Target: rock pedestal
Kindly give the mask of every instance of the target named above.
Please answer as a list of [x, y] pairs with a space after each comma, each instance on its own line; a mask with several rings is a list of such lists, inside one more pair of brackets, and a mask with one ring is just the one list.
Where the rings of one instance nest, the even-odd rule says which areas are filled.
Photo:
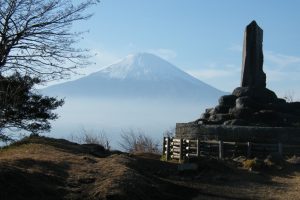
[[[241, 86], [234, 89], [234, 90], [230, 95], [226, 95], [219, 98], [219, 104], [213, 108], [208, 108], [199, 119], [193, 122], [185, 124], [177, 124], [176, 129], [176, 136], [181, 137], [183, 133], [192, 135], [197, 132], [201, 131], [203, 133], [207, 130], [210, 134], [215, 135], [222, 130], [227, 137], [234, 129], [236, 133], [244, 132], [242, 133], [246, 135], [255, 129], [256, 137], [263, 133], [270, 133], [276, 130], [278, 135], [277, 139], [281, 137], [279, 132], [282, 131], [284, 135], [285, 128], [281, 129], [277, 129], [276, 127], [289, 127], [292, 132], [300, 137], [300, 102], [287, 103], [284, 99], [278, 98], [274, 92], [266, 88], [266, 76], [263, 70], [263, 53], [262, 49], [263, 35], [263, 31], [254, 20], [246, 28], [244, 38], [243, 60], [242, 65], [241, 82]], [[212, 131], [216, 127], [216, 132]], [[262, 136], [262, 140], [266, 137]], [[227, 127], [232, 127], [232, 129]]]
[[199, 119], [194, 122], [198, 124], [217, 125], [228, 125], [251, 126], [259, 126], [266, 127], [264, 126], [275, 127], [296, 127], [300, 126], [300, 102], [287, 103], [284, 99], [277, 98], [276, 94], [272, 91], [266, 88], [258, 88], [242, 87], [238, 87], [229, 95], [222, 96], [219, 100], [219, 104], [213, 108], [207, 109], [200, 119]]

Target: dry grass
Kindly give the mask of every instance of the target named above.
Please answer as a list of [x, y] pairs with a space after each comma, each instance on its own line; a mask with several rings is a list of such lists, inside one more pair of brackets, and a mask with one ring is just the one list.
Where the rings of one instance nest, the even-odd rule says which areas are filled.
[[[199, 171], [178, 174], [176, 163], [161, 162], [159, 155], [151, 153], [121, 154], [114, 154], [93, 146], [80, 145], [63, 140], [39, 137], [31, 137], [4, 149], [0, 150], [0, 200], [13, 199], [70, 199], [74, 200], [81, 199], [127, 199], [133, 200], [168, 199], [172, 200], [189, 199], [223, 199], [299, 199], [300, 179], [300, 166], [288, 164], [283, 170], [266, 170], [260, 173], [250, 172], [243, 168], [238, 167], [236, 163], [220, 161], [211, 159], [202, 159], [198, 161]], [[95, 149], [99, 150], [95, 154]]]

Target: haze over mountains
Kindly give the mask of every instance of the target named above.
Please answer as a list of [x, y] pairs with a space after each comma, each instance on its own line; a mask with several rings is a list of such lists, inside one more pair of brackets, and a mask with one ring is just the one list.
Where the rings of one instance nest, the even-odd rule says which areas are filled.
[[182, 122], [194, 120], [198, 117], [205, 107], [215, 104], [219, 97], [225, 93], [201, 81], [186, 73], [170, 63], [152, 54], [146, 53], [140, 53], [133, 55], [129, 55], [122, 60], [99, 71], [79, 79], [51, 86], [43, 90], [44, 94], [66, 98], [66, 104], [57, 111], [61, 117], [53, 124], [52, 134], [65, 137], [69, 134], [83, 127], [87, 129], [104, 130], [110, 137], [114, 141], [118, 140], [121, 129], [139, 129], [158, 138], [162, 137], [162, 132], [170, 127], [174, 127], [176, 122]]

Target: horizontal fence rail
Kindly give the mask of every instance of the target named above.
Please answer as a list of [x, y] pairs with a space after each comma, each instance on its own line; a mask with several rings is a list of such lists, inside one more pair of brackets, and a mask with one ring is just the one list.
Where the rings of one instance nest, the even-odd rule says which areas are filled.
[[218, 141], [205, 141], [198, 139], [191, 140], [191, 139], [176, 138], [170, 137], [164, 137], [163, 144], [163, 156], [165, 156], [166, 160], [175, 159], [180, 161], [202, 156], [208, 156], [215, 157], [220, 159], [238, 157], [236, 156], [255, 157], [265, 157], [271, 153], [278, 153], [283, 156], [287, 156], [300, 155], [300, 145], [292, 145], [279, 143], [275, 144], [267, 144], [247, 142], [247, 143], [232, 142]]

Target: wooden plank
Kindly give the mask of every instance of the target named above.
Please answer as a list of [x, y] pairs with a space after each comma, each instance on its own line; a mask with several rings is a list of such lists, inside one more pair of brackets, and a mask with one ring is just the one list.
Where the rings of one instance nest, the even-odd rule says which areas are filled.
[[179, 156], [180, 156], [180, 153], [173, 152], [172, 155]]
[[198, 138], [197, 141], [197, 157], [200, 157], [200, 142]]
[[180, 161], [180, 156], [178, 155], [171, 155], [171, 158], [174, 159], [179, 159]]
[[177, 149], [172, 149], [172, 152], [176, 153], [180, 153], [180, 148], [175, 148]]
[[183, 141], [190, 144], [195, 143], [193, 144], [197, 143], [197, 140], [185, 140]]
[[172, 142], [179, 142], [183, 139], [178, 138], [174, 138], [173, 137]]
[[224, 153], [223, 141], [219, 141], [219, 159], [223, 159]]
[[188, 153], [187, 152], [186, 157], [198, 157], [198, 155], [196, 154]]
[[197, 147], [189, 146], [188, 146], [184, 149], [189, 150], [197, 150]]

